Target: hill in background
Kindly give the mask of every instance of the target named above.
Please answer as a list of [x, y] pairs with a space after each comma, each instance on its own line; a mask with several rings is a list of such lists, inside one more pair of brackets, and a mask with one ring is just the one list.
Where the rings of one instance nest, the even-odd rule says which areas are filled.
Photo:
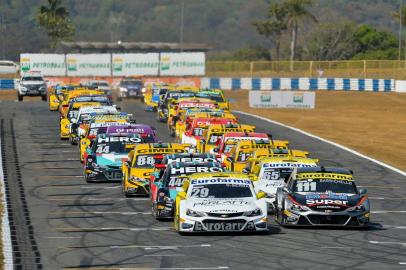
[[[178, 42], [180, 33], [180, 0], [154, 0], [138, 1], [108, 0], [66, 0], [64, 4], [69, 9], [72, 19], [76, 26], [76, 32], [75, 41], [149, 41]], [[216, 50], [233, 50], [243, 47], [258, 45], [266, 47], [270, 46], [270, 42], [256, 33], [252, 22], [265, 17], [269, 3], [276, 1], [263, 0], [185, 0], [184, 31], [184, 42], [198, 42], [214, 44]], [[36, 13], [40, 5], [46, 1], [30, 0], [1, 0], [0, 5], [0, 14], [3, 18], [2, 39], [0, 46], [4, 47], [5, 58], [17, 59], [20, 52], [46, 52], [48, 40], [43, 30], [39, 28], [36, 19]], [[360, 24], [366, 23], [382, 29], [396, 33], [398, 24], [391, 14], [398, 8], [399, 0], [315, 0], [315, 4], [311, 9], [321, 22], [336, 22], [352, 20]], [[303, 30], [302, 39], [306, 40], [306, 36], [311, 30], [311, 26], [304, 26]]]

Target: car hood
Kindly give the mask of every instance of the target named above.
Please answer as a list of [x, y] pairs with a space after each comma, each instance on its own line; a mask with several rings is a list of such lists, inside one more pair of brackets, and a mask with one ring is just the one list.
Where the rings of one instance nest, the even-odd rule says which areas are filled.
[[43, 85], [46, 83], [43, 81], [29, 81], [25, 82], [21, 82], [20, 84], [25, 86], [28, 85]]
[[260, 180], [259, 180], [257, 185], [257, 189], [264, 192], [268, 194], [276, 194], [277, 189], [280, 187], [286, 186], [284, 180], [266, 180], [262, 179]]
[[98, 165], [107, 166], [112, 165], [117, 166], [121, 166], [123, 161], [128, 159], [128, 154], [126, 153], [114, 153], [112, 154], [101, 154], [96, 156], [96, 161]]
[[259, 207], [256, 204], [256, 200], [253, 198], [219, 199], [210, 199], [192, 198], [187, 199], [186, 207], [196, 211], [200, 211], [208, 213], [234, 213], [250, 211]]
[[307, 193], [305, 194], [295, 193], [293, 197], [298, 202], [303, 205], [305, 205], [314, 210], [331, 210], [340, 211], [356, 205], [360, 201], [361, 197], [356, 194], [318, 193]]

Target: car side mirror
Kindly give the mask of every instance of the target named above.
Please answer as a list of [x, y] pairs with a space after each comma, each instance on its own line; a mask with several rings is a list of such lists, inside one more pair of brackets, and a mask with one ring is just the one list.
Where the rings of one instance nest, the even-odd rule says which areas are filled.
[[359, 195], [366, 195], [367, 193], [367, 189], [360, 189], [359, 191]]
[[213, 148], [213, 152], [218, 153], [220, 149], [218, 148]]
[[71, 119], [71, 123], [77, 123], [77, 119], [73, 118]]
[[262, 191], [259, 191], [257, 194], [257, 198], [260, 199], [262, 199], [266, 197], [266, 193]]
[[200, 142], [202, 144], [206, 144], [206, 140], [205, 139], [201, 139]]
[[247, 168], [243, 168], [242, 171], [243, 173], [248, 174], [249, 173], [249, 169]]
[[227, 157], [227, 161], [232, 162], [230, 163], [234, 162], [234, 159], [232, 157]]

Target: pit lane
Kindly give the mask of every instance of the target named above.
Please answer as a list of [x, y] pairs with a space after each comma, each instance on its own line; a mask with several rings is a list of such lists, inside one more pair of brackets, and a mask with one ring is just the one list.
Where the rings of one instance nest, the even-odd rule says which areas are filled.
[[[289, 140], [293, 148], [308, 150], [326, 166], [345, 166], [353, 169], [359, 185], [368, 187], [372, 208], [372, 227], [368, 230], [320, 229], [282, 229], [272, 221], [270, 235], [211, 235], [181, 236], [172, 230], [172, 222], [156, 222], [151, 214], [150, 202], [144, 198], [123, 198], [119, 184], [87, 184], [82, 177], [82, 167], [78, 160], [77, 146], [58, 140], [58, 114], [48, 111], [47, 103], [38, 101], [21, 102], [3, 101], [0, 108], [0, 119], [13, 119], [20, 170], [30, 217], [39, 251], [43, 269], [85, 268], [208, 269], [342, 269], [346, 267], [357, 269], [404, 269], [406, 237], [406, 213], [402, 212], [405, 208], [406, 196], [406, 178], [374, 163], [363, 159], [335, 147], [287, 129], [252, 117], [240, 115], [240, 121], [256, 125], [259, 131], [272, 132], [275, 138]], [[133, 112], [139, 123], [153, 124], [157, 129], [160, 139], [164, 141], [171, 140], [165, 124], [156, 122], [154, 113], [144, 112], [142, 104], [137, 101], [123, 101], [121, 105], [123, 111]]]

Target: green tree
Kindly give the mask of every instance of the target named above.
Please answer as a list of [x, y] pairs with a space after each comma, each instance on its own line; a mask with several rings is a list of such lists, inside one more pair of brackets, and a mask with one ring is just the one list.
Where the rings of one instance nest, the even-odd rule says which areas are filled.
[[359, 46], [355, 39], [354, 35], [357, 30], [357, 25], [353, 22], [343, 21], [345, 22], [331, 23], [323, 23], [318, 25], [308, 36], [308, 45], [305, 56], [305, 59], [322, 61], [337, 60], [344, 60], [351, 59], [359, 50]]
[[69, 17], [69, 13], [67, 9], [61, 5], [61, 0], [48, 0], [47, 4], [40, 7], [37, 15], [37, 19], [40, 26], [46, 29], [48, 37], [50, 38], [50, 47], [55, 48], [58, 42], [64, 40], [72, 40], [75, 32], [75, 26], [71, 21]]
[[286, 13], [286, 20], [287, 26], [290, 31], [291, 35], [290, 50], [290, 59], [291, 61], [295, 60], [296, 53], [297, 39], [299, 27], [299, 23], [306, 21], [318, 22], [317, 18], [310, 12], [307, 8], [313, 4], [313, 0], [287, 0], [281, 4], [283, 9]]
[[283, 5], [279, 3], [274, 3], [270, 5], [268, 10], [267, 19], [259, 21], [254, 22], [253, 24], [256, 28], [256, 29], [259, 34], [271, 39], [275, 47], [276, 60], [280, 60], [280, 50], [281, 38], [284, 32], [287, 28], [286, 21], [286, 11]]

